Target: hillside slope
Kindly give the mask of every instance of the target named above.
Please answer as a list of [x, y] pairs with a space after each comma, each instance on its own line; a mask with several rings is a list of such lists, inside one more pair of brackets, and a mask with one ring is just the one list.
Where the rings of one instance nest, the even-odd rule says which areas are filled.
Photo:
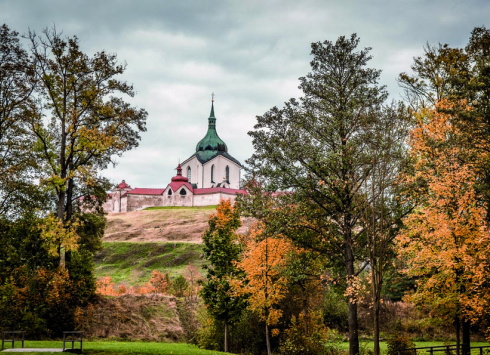
[[[144, 210], [122, 213], [116, 213], [107, 215], [107, 226], [103, 242], [109, 242], [123, 241], [132, 242], [187, 242], [202, 243], [201, 236], [208, 226], [208, 218], [215, 210], [216, 206], [207, 206], [205, 207], [170, 207], [152, 208]], [[242, 221], [244, 225], [239, 229], [238, 233], [246, 233], [250, 226], [250, 220], [246, 219]]]

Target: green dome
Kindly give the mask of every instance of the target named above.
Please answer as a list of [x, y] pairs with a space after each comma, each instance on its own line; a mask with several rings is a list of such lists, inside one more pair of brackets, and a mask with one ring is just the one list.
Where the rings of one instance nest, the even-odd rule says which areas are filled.
[[219, 137], [216, 131], [216, 119], [214, 113], [214, 102], [212, 105], [210, 116], [208, 119], [208, 130], [204, 138], [197, 144], [196, 148], [196, 152], [200, 155], [206, 156], [215, 154], [218, 152], [227, 152], [227, 147], [223, 140]]

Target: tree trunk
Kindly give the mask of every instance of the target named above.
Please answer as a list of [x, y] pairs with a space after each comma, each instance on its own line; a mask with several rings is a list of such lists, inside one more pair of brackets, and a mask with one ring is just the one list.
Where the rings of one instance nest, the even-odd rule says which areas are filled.
[[374, 318], [373, 321], [374, 321], [373, 326], [373, 337], [374, 347], [373, 351], [374, 355], [380, 355], [379, 334], [379, 318], [380, 310], [379, 303], [379, 299], [375, 294], [374, 298], [375, 296], [373, 307]]
[[455, 321], [456, 339], [456, 355], [460, 355], [461, 340], [460, 335], [461, 326], [460, 324], [459, 315], [456, 315], [455, 317]]
[[226, 319], [224, 326], [224, 352], [228, 352], [229, 351], [228, 347], [229, 329], [229, 325], [227, 320]]
[[[58, 196], [58, 200], [57, 213], [58, 220], [64, 222], [64, 208], [65, 196], [65, 192], [60, 192]], [[63, 245], [61, 244], [59, 249], [60, 261], [60, 267], [64, 269], [65, 267], [65, 249]]]
[[[349, 338], [349, 355], [358, 355], [359, 353], [358, 323], [357, 310], [357, 300], [353, 299], [353, 295], [349, 295], [348, 300], [348, 316]], [[352, 250], [350, 247], [350, 243], [346, 243], [346, 264], [348, 280], [352, 280], [355, 276]]]
[[463, 351], [462, 353], [463, 355], [467, 355], [471, 354], [469, 349], [471, 345], [470, 344], [470, 323], [467, 319], [463, 319], [462, 326], [462, 347]]
[[266, 324], [266, 338], [267, 350], [267, 354], [270, 355], [271, 355], [271, 350], [269, 338], [269, 330], [267, 322]]

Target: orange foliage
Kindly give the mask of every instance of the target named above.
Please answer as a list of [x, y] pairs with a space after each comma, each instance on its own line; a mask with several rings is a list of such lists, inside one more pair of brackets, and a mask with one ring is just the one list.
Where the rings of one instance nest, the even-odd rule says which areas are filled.
[[466, 131], [463, 123], [455, 121], [454, 117], [440, 110], [454, 108], [446, 102], [439, 102], [437, 109], [424, 111], [417, 118], [416, 125], [412, 131], [410, 140], [415, 173], [403, 177], [409, 185], [423, 187], [413, 189], [413, 196], [420, 202], [417, 208], [405, 221], [407, 228], [398, 239], [401, 255], [409, 261], [407, 273], [419, 279], [417, 293], [411, 296], [410, 300], [421, 304], [430, 303], [433, 309], [450, 321], [457, 315], [462, 315], [473, 322], [477, 321], [489, 307], [490, 294], [487, 284], [489, 262], [487, 258], [490, 253], [490, 233], [485, 222], [487, 207], [476, 187], [481, 176], [479, 168], [484, 162], [488, 162], [490, 147], [472, 140], [471, 134]]
[[168, 286], [166, 275], [162, 273], [157, 270], [154, 270], [148, 282], [141, 286], [139, 285], [128, 287], [122, 284], [116, 286], [112, 281], [110, 276], [101, 277], [97, 282], [97, 293], [104, 296], [118, 296], [128, 294], [138, 295], [142, 295], [152, 293], [160, 293], [167, 294], [169, 285]]
[[185, 277], [187, 281], [189, 286], [188, 289], [188, 294], [192, 299], [192, 297], [197, 298], [197, 294], [198, 295], [201, 288], [199, 281], [204, 279], [203, 278], [202, 276], [199, 272], [197, 267], [191, 263], [189, 263], [184, 273], [184, 277]]
[[[286, 256], [293, 248], [292, 244], [288, 241], [282, 238], [272, 238], [263, 234], [263, 230], [261, 224], [257, 224], [252, 227], [250, 235], [242, 238], [245, 248], [241, 261], [237, 263], [237, 267], [243, 270], [246, 275], [245, 281], [239, 280], [234, 280], [230, 283], [238, 295], [248, 294], [249, 308], [254, 311], [269, 325], [276, 325], [282, 314], [281, 310], [274, 307], [286, 296], [288, 280], [281, 272], [281, 268], [285, 265], [286, 260]], [[273, 335], [278, 334], [274, 330]]]

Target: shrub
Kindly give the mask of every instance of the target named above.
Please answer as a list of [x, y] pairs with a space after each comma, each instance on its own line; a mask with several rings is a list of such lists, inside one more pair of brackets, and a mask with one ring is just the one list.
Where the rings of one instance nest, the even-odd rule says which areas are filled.
[[394, 334], [387, 342], [387, 349], [388, 347], [387, 355], [398, 355], [398, 352], [400, 352], [400, 355], [411, 355], [407, 352], [403, 350], [414, 348], [415, 344], [408, 336], [400, 334]]
[[346, 298], [342, 295], [336, 292], [332, 289], [328, 289], [325, 293], [324, 297], [322, 314], [324, 323], [327, 327], [336, 329], [340, 331], [348, 331], [348, 304]]
[[180, 275], [174, 279], [172, 283], [172, 287], [171, 291], [174, 296], [179, 297], [184, 297], [189, 287], [189, 285], [186, 279], [183, 275]]
[[320, 317], [311, 316], [308, 323], [309, 333], [308, 335], [305, 334], [303, 317], [301, 313], [297, 319], [294, 315], [291, 319], [289, 328], [285, 330], [282, 343], [279, 348], [280, 353], [284, 355], [323, 355], [326, 351], [325, 345], [326, 341], [326, 330], [321, 323]]

